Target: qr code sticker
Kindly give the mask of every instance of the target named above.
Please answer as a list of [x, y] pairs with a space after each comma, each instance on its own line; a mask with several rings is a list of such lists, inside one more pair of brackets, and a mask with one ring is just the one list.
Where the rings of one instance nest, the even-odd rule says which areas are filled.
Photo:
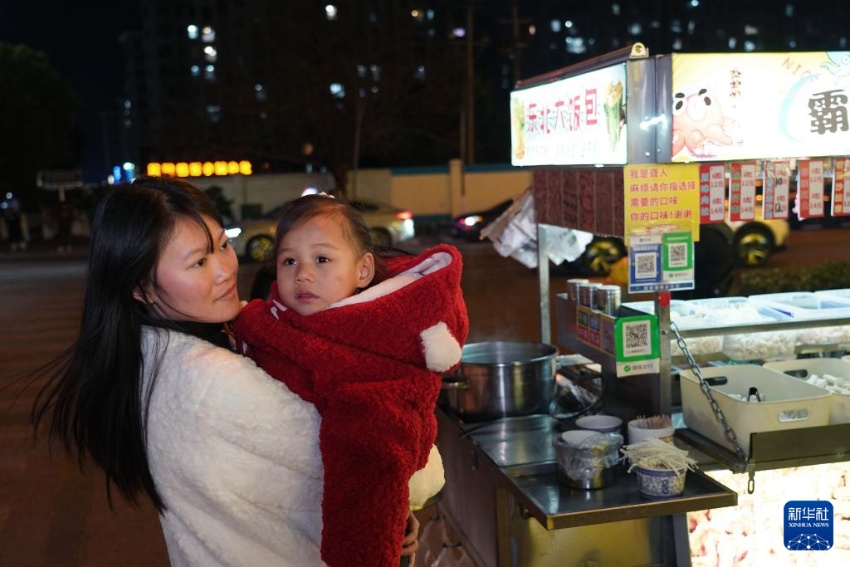
[[671, 268], [680, 268], [687, 267], [687, 243], [673, 243], [668, 245], [668, 261]]
[[657, 264], [657, 254], [653, 253], [639, 253], [635, 255], [635, 275], [636, 279], [654, 279], [658, 277]]
[[626, 357], [651, 354], [650, 329], [650, 321], [638, 321], [636, 322], [624, 322], [623, 326], [624, 346], [623, 353]]

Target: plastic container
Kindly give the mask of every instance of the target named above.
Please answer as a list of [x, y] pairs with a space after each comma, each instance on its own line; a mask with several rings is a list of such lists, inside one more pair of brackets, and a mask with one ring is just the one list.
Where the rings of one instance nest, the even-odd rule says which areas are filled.
[[555, 451], [559, 481], [567, 486], [584, 490], [604, 488], [614, 484], [614, 468], [619, 460], [619, 450], [623, 443], [622, 435], [612, 433], [603, 433], [585, 430], [570, 430], [554, 437], [552, 441]]
[[[732, 360], [764, 360], [794, 357], [798, 332], [791, 330], [769, 331], [723, 335], [722, 353]], [[783, 314], [767, 305], [749, 301], [747, 297], [725, 297], [689, 301], [689, 303], [703, 310], [712, 320], [716, 321], [718, 327], [775, 321], [791, 320], [789, 316]]]
[[673, 497], [681, 494], [684, 490], [687, 469], [678, 470], [643, 467], [636, 466], [633, 470], [636, 474], [640, 493], [649, 498], [656, 499]]
[[[725, 378], [727, 383], [711, 386], [711, 392], [745, 452], [749, 453], [750, 437], [752, 433], [787, 430], [828, 425], [830, 413], [830, 395], [827, 391], [772, 369], [757, 365], [740, 365], [706, 368], [700, 369], [703, 378]], [[726, 437], [725, 430], [715, 415], [692, 370], [680, 371], [680, 379], [683, 415], [684, 422], [687, 427], [734, 452], [734, 446]], [[746, 401], [751, 388], [756, 388], [763, 400], [759, 402]]]
[[783, 293], [754, 295], [749, 297], [750, 301], [770, 306], [794, 319], [803, 320], [810, 320], [832, 318], [850, 317], [850, 300], [844, 300], [812, 292], [787, 292]]
[[[830, 375], [843, 380], [847, 387], [850, 388], [850, 361], [846, 360], [830, 358], [817, 358], [815, 359], [802, 359], [765, 363], [765, 367], [781, 372], [804, 381], [809, 380], [816, 376], [821, 378], [825, 375]], [[830, 390], [829, 424], [850, 423], [850, 394], [834, 392]]]

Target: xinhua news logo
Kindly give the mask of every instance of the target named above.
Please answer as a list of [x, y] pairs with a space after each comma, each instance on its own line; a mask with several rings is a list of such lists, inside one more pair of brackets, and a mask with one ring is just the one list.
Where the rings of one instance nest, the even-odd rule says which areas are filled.
[[784, 539], [786, 549], [793, 551], [823, 551], [830, 550], [833, 546], [834, 538], [833, 534], [834, 514], [832, 502], [816, 500], [814, 501], [788, 501], [784, 508]]

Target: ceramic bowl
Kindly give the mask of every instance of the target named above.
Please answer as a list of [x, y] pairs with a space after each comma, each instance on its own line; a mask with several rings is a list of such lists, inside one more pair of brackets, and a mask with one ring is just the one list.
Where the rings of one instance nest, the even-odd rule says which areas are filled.
[[576, 419], [575, 423], [577, 427], [581, 429], [595, 431], [605, 433], [619, 433], [622, 426], [622, 421], [619, 417], [607, 415], [588, 415]]
[[640, 493], [645, 496], [651, 498], [665, 498], [679, 495], [683, 492], [684, 488], [687, 469], [677, 470], [652, 468], [636, 466], [632, 469], [636, 474]]

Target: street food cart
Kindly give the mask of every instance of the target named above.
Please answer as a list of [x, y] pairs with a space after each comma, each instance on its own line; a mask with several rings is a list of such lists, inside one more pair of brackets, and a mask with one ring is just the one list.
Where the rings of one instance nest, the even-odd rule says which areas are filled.
[[[774, 564], [815, 551], [798, 551], [778, 534], [775, 541], [754, 538], [754, 509], [782, 524], [783, 508], [772, 499], [832, 502], [837, 517], [848, 515], [847, 465], [850, 424], [825, 417], [813, 428], [807, 422], [774, 432], [772, 426], [735, 436], [730, 408], [725, 416], [702, 373], [702, 365], [738, 363], [718, 349], [693, 356], [689, 347], [706, 337], [795, 336], [823, 328], [850, 329], [850, 308], [741, 322], [705, 317], [702, 323], [679, 329], [669, 292], [693, 286], [693, 244], [702, 223], [752, 219], [758, 210], [766, 218], [786, 218], [790, 212], [788, 187], [791, 171], [798, 171], [797, 211], [811, 217], [822, 213], [824, 177], [831, 177], [833, 215], [850, 214], [850, 200], [844, 189], [849, 165], [847, 53], [747, 54], [650, 56], [641, 44], [568, 68], [520, 82], [511, 97], [512, 160], [515, 165], [533, 167], [533, 191], [537, 238], [542, 343], [554, 343], [566, 353], [562, 373], [598, 372], [606, 385], [602, 411], [627, 421], [641, 415], [681, 415], [684, 394], [689, 396], [685, 413], [695, 424], [693, 406], [708, 407], [709, 425], [721, 424], [719, 438], [703, 427], [677, 422], [676, 443], [699, 459], [701, 472], [689, 474], [683, 495], [655, 501], [639, 496], [633, 476], [622, 473], [613, 486], [596, 490], [569, 489], [557, 480], [551, 440], [565, 424], [549, 415], [533, 415], [469, 424], [444, 405], [438, 409], [438, 444], [446, 463], [446, 486], [440, 506], [478, 565], [671, 565], [739, 563], [749, 554], [751, 565], [770, 556]], [[552, 310], [548, 254], [565, 228], [624, 238], [630, 244], [629, 292], [650, 294], [650, 301], [604, 313], [566, 293], [558, 293]], [[830, 560], [846, 559], [850, 536], [835, 524]], [[754, 480], [777, 470], [783, 475], [778, 485], [763, 481], [773, 494], [760, 493]], [[763, 298], [759, 313], [783, 313], [782, 305], [763, 305], [783, 298]], [[819, 347], [834, 354], [848, 347], [849, 340]], [[683, 389], [681, 375], [690, 372], [699, 387]], [[813, 348], [793, 343], [786, 360]], [[834, 479], [819, 486], [803, 480], [816, 475]], [[718, 521], [725, 507], [740, 521]], [[733, 383], [736, 368], [728, 365], [722, 373]], [[706, 305], [701, 312], [710, 313], [728, 305]], [[551, 336], [554, 311], [556, 336]]]

